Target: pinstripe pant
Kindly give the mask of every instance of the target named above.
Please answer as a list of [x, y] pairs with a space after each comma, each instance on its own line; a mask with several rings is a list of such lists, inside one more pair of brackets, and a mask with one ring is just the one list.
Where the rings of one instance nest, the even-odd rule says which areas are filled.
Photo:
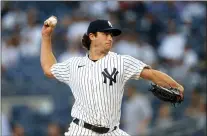
[[68, 130], [70, 131], [66, 132], [65, 131], [65, 136], [131, 136], [122, 130], [118, 128], [115, 130], [104, 134], [100, 134], [93, 131], [85, 128], [78, 125], [73, 122], [72, 121]]

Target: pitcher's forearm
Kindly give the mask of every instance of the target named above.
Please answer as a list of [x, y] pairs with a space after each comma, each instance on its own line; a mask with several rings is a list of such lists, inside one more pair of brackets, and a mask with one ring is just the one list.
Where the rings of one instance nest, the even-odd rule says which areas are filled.
[[160, 86], [162, 86], [168, 88], [170, 87], [177, 88], [180, 90], [183, 90], [183, 87], [174, 80], [169, 76], [166, 74], [162, 72], [156, 70], [152, 70], [154, 76], [152, 80], [152, 82], [153, 82], [159, 85]]
[[43, 35], [42, 39], [41, 48], [41, 65], [44, 72], [45, 73], [49, 72], [52, 65], [56, 63], [56, 60], [54, 55], [52, 51], [51, 41], [51, 37], [44, 37]]

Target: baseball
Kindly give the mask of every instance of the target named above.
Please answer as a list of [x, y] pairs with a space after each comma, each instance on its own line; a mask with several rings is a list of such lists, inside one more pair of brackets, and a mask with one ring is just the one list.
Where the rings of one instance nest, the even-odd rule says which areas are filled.
[[52, 16], [48, 18], [44, 23], [46, 25], [48, 25], [52, 27], [55, 27], [57, 23], [57, 18], [54, 16]]

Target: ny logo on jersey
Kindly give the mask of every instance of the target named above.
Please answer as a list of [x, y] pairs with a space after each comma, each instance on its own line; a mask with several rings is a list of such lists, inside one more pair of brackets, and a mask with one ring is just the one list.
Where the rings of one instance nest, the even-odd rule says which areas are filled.
[[109, 85], [111, 85], [109, 86], [113, 85], [113, 82], [116, 83], [116, 77], [119, 72], [118, 72], [116, 68], [113, 68], [113, 71], [110, 75], [107, 69], [106, 67], [102, 73], [104, 77], [104, 83], [108, 84], [107, 83], [107, 77], [110, 81]]

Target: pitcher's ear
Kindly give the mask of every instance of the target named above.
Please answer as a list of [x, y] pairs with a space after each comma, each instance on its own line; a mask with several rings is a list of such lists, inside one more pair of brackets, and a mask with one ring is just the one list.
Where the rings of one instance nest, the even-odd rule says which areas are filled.
[[96, 37], [95, 34], [91, 33], [88, 35], [90, 40], [95, 40]]

